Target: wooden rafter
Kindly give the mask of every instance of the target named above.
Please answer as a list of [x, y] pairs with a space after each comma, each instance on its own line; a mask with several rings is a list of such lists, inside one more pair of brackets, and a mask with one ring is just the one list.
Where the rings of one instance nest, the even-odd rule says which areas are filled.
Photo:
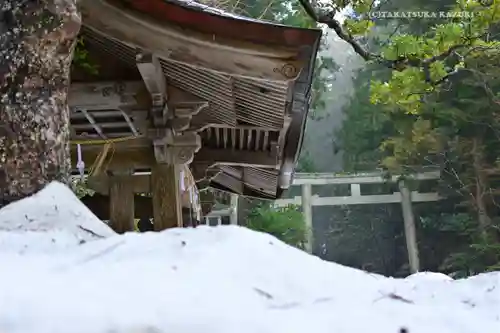
[[133, 135], [138, 136], [139, 134], [139, 133], [137, 129], [133, 123], [130, 118], [127, 114], [127, 113], [120, 109], [121, 110], [119, 110], [121, 114], [129, 126], [133, 134]]
[[155, 126], [165, 126], [169, 116], [169, 110], [167, 102], [167, 82], [160, 63], [157, 57], [150, 53], [140, 53], [136, 56], [137, 66], [148, 91], [151, 97], [152, 108], [151, 110]]
[[97, 123], [93, 117], [88, 111], [84, 109], [80, 109], [79, 111], [84, 114], [86, 118], [92, 126], [92, 127], [99, 135], [102, 139], [106, 139], [106, 137], [102, 129]]

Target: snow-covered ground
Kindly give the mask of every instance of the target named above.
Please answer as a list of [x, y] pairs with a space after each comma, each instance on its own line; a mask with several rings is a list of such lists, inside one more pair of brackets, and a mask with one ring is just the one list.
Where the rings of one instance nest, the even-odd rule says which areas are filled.
[[500, 333], [500, 273], [483, 274], [466, 280], [455, 281], [441, 274], [421, 273], [405, 279], [392, 279], [326, 262], [283, 244], [273, 237], [234, 226], [171, 230], [159, 233], [117, 235], [95, 217], [61, 184], [53, 183], [37, 195], [0, 210], [0, 332], [5, 333], [144, 333], [148, 332], [183, 333], [398, 333], [403, 327], [410, 333]]

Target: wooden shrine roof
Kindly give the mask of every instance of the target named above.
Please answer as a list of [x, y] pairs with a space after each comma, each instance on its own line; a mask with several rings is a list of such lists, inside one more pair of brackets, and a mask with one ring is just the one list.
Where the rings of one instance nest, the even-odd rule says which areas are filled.
[[[146, 50], [158, 57], [169, 87], [169, 94], [186, 96], [186, 103], [205, 101], [208, 105], [193, 117], [188, 131], [198, 132], [203, 146], [192, 163], [193, 169], [211, 170], [209, 178], [210, 186], [240, 194], [272, 199], [280, 196], [283, 189], [289, 186], [300, 149], [309, 107], [313, 69], [322, 31], [283, 26], [241, 17], [187, 0], [81, 0], [84, 26], [82, 35], [89, 50], [97, 50], [106, 62], [100, 64], [99, 77], [95, 79], [74, 77], [69, 101], [72, 112], [72, 140], [107, 139], [126, 136], [141, 136], [147, 126], [147, 107], [136, 97], [143, 85], [137, 69], [136, 56], [139, 50]], [[147, 161], [147, 151], [136, 160]], [[133, 146], [123, 142], [120, 147], [127, 149]], [[182, 102], [174, 107], [182, 109]]]

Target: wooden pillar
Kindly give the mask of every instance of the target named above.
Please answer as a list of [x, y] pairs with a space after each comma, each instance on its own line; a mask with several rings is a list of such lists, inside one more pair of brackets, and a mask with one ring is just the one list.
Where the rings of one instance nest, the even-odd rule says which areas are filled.
[[182, 227], [181, 201], [180, 190], [180, 169], [179, 165], [169, 164], [157, 164], [152, 168], [151, 177], [152, 199], [153, 203], [154, 229], [158, 231], [164, 230], [169, 228]]
[[307, 236], [306, 251], [312, 254], [314, 242], [313, 232], [312, 213], [312, 205], [311, 201], [312, 195], [312, 186], [309, 184], [303, 184], [301, 188], [302, 188], [302, 209], [305, 223], [306, 227]]
[[134, 230], [134, 196], [131, 172], [126, 172], [124, 173], [116, 173], [110, 176], [110, 220], [111, 226], [116, 233], [123, 233]]
[[400, 180], [398, 184], [401, 195], [401, 200], [404, 223], [405, 234], [407, 249], [409, 260], [409, 265], [411, 274], [418, 272], [420, 268], [418, 246], [416, 232], [415, 221], [413, 212], [412, 205], [411, 193], [408, 188], [404, 181], [405, 180]]
[[230, 219], [230, 224], [233, 225], [238, 225], [238, 195], [236, 194], [231, 194], [231, 199], [230, 203], [231, 209], [230, 207], [231, 212]]

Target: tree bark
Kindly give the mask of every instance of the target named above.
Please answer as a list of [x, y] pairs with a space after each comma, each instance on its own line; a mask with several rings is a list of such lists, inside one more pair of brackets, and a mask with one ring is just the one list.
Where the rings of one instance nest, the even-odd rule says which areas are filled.
[[67, 94], [70, 82], [70, 68], [77, 37], [81, 24], [81, 18], [76, 5], [77, 0], [3, 0], [0, 10], [0, 207], [35, 193], [54, 179], [68, 184], [71, 165], [69, 147], [69, 111], [67, 103]]

